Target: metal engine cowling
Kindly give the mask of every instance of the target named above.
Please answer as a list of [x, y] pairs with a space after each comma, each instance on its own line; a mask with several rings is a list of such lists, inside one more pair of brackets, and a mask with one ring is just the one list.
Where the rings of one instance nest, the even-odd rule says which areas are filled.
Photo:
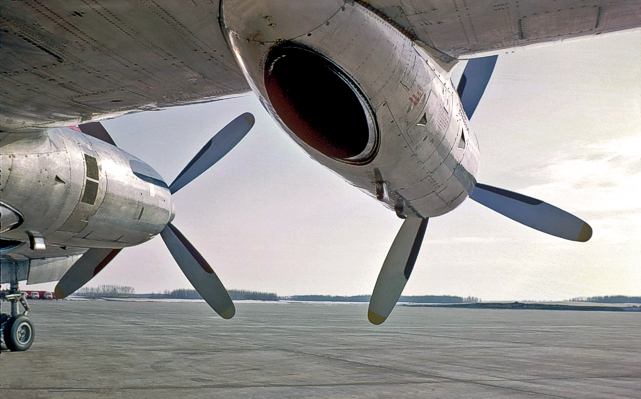
[[460, 136], [469, 135], [456, 93], [443, 70], [425, 52], [419, 53], [416, 44], [382, 17], [358, 2], [323, 0], [311, 2], [223, 0], [221, 4], [221, 23], [237, 61], [254, 92], [277, 123], [315, 160], [338, 173], [352, 184], [375, 198], [382, 185], [389, 196], [377, 195], [389, 209], [406, 203], [408, 213], [423, 217], [439, 216], [458, 206], [471, 190], [478, 164], [476, 141], [466, 138], [468, 144], [459, 148]]

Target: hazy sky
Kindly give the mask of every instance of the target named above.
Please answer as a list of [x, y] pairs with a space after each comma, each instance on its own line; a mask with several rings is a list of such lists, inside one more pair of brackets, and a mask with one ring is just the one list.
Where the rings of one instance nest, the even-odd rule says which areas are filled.
[[[595, 234], [588, 243], [573, 243], [531, 230], [469, 200], [447, 215], [431, 219], [414, 271], [404, 293], [408, 295], [435, 294], [470, 295], [488, 299], [529, 299], [548, 300], [597, 295], [641, 295], [641, 33], [635, 31], [501, 54], [489, 86], [470, 124], [481, 145], [481, 171], [479, 181], [542, 199], [579, 216], [592, 225]], [[209, 261], [227, 288], [275, 292], [280, 295], [307, 294], [355, 295], [371, 293], [384, 258], [403, 221], [385, 208], [309, 158], [269, 117], [253, 94], [241, 98], [130, 115], [103, 123], [120, 147], [151, 164], [169, 183], [212, 135], [240, 113], [248, 111], [256, 116], [256, 126], [233, 151], [205, 174], [175, 195], [176, 225]], [[146, 244], [122, 251], [89, 285], [114, 284], [134, 286], [137, 293], [191, 287], [159, 237]]]

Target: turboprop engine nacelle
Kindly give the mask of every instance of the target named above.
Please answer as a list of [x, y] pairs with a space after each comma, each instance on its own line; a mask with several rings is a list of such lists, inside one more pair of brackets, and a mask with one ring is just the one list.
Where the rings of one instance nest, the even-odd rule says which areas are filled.
[[3, 247], [5, 251], [12, 243], [25, 242], [36, 236], [43, 238], [46, 244], [65, 246], [101, 248], [121, 248], [145, 242], [162, 231], [173, 217], [173, 207], [169, 190], [166, 184], [155, 170], [137, 158], [111, 145], [70, 128], [61, 128], [34, 135], [13, 134], [2, 139], [7, 143], [0, 148], [2, 167], [1, 181], [2, 193], [0, 200], [2, 206], [16, 215], [10, 229], [2, 233]]
[[238, 63], [263, 105], [281, 127], [317, 161], [340, 174], [353, 185], [384, 202], [389, 208], [403, 209], [420, 217], [439, 216], [458, 206], [472, 190], [477, 172], [479, 151], [476, 139], [468, 129], [467, 120], [447, 73], [430, 58], [428, 51], [420, 47], [392, 25], [360, 3], [331, 0], [298, 3], [282, 0], [259, 2], [244, 0], [222, 0], [222, 23]]

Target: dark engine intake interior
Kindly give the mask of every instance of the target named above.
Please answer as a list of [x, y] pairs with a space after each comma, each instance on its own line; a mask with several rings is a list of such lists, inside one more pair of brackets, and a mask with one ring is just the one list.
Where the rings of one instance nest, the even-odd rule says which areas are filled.
[[267, 61], [265, 71], [265, 83], [270, 102], [285, 125], [304, 142], [326, 156], [352, 163], [365, 163], [372, 159], [376, 152], [378, 144], [378, 136], [375, 119], [365, 96], [351, 77], [344, 71], [325, 57], [303, 47], [287, 44], [272, 48]]

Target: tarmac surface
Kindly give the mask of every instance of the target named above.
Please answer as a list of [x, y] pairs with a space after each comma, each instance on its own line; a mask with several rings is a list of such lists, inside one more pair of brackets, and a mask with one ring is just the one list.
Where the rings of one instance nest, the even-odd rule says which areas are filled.
[[[30, 301], [37, 337], [30, 351], [0, 353], [0, 398], [402, 398], [641, 398], [641, 313], [422, 308], [398, 307], [381, 327], [368, 324], [365, 304], [237, 303], [237, 315], [231, 320], [222, 320], [203, 302], [122, 302], [98, 301]], [[8, 311], [8, 304], [4, 303], [1, 310]]]

